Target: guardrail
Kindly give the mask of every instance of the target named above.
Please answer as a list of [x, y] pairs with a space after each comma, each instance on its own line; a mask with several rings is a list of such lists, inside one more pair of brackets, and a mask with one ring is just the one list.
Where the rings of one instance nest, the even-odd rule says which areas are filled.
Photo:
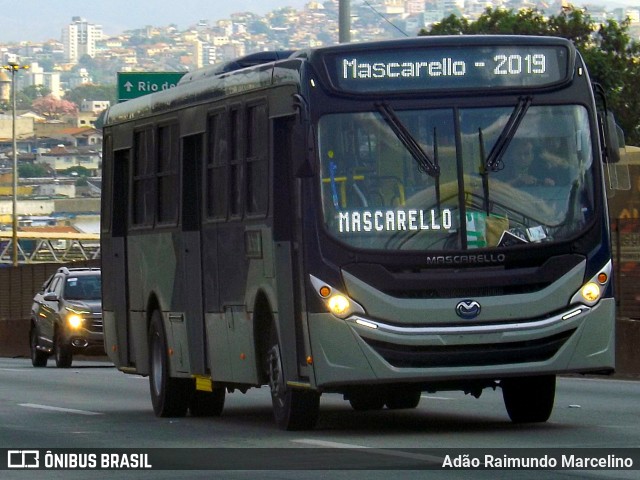
[[[78, 233], [51, 233], [29, 232], [17, 232], [17, 263], [22, 264], [47, 263], [65, 263], [79, 261], [95, 260], [100, 258], [100, 239], [99, 234]], [[13, 264], [13, 245], [14, 237], [13, 232], [4, 231], [0, 233], [0, 264]]]

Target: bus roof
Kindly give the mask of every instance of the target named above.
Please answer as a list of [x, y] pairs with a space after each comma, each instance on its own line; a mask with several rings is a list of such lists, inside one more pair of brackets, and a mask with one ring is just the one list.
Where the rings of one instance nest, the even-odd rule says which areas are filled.
[[[110, 107], [105, 114], [105, 126], [151, 115], [197, 102], [201, 99], [210, 99], [274, 85], [274, 67], [279, 62], [288, 62], [288, 69], [299, 69], [303, 62], [312, 63], [331, 89], [352, 93], [393, 93], [399, 89], [392, 83], [377, 92], [368, 88], [359, 91], [360, 87], [346, 82], [341, 85], [336, 80], [338, 67], [329, 64], [341, 55], [363, 55], [371, 65], [375, 65], [377, 52], [384, 52], [388, 57], [380, 57], [381, 61], [391, 62], [398, 49], [409, 53], [414, 49], [419, 52], [432, 48], [455, 48], [459, 51], [465, 51], [464, 47], [478, 47], [491, 46], [503, 48], [534, 47], [563, 47], [567, 53], [566, 65], [571, 65], [576, 50], [568, 40], [558, 37], [510, 35], [453, 35], [449, 36], [427, 36], [371, 42], [352, 43], [295, 51], [276, 51], [258, 52], [223, 63], [200, 69], [186, 74], [174, 88], [145, 95]], [[279, 74], [277, 82], [295, 82], [299, 80], [295, 74], [285, 78]], [[566, 73], [559, 72], [550, 84], [558, 83], [569, 75], [568, 68]]]

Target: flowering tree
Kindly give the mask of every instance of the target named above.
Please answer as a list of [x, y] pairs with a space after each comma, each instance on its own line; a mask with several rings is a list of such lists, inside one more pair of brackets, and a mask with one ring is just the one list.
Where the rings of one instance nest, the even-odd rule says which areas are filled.
[[59, 99], [53, 95], [50, 94], [36, 99], [32, 103], [32, 109], [37, 113], [49, 119], [57, 119], [64, 115], [75, 114], [78, 109], [77, 105], [69, 101]]

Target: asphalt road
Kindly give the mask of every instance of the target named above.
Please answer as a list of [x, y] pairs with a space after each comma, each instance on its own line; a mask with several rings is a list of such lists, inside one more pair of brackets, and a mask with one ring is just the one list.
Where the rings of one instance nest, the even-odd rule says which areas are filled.
[[[228, 394], [223, 415], [218, 418], [199, 418], [159, 419], [152, 414], [147, 378], [122, 374], [106, 361], [75, 361], [71, 369], [57, 369], [52, 365], [43, 369], [32, 368], [29, 360], [0, 358], [0, 449], [68, 449], [72, 452], [89, 448], [99, 452], [111, 449], [169, 449], [154, 451], [174, 455], [177, 449], [214, 449], [208, 453], [224, 452], [234, 471], [91, 471], [90, 478], [174, 479], [211, 478], [274, 478], [388, 479], [390, 472], [381, 468], [391, 468], [396, 478], [536, 478], [640, 478], [640, 465], [635, 471], [589, 470], [472, 470], [442, 471], [397, 470], [395, 462], [431, 460], [439, 461], [447, 454], [466, 452], [472, 457], [481, 449], [539, 448], [579, 454], [583, 448], [640, 450], [640, 382], [598, 378], [564, 377], [558, 379], [555, 409], [548, 423], [533, 425], [514, 425], [509, 421], [499, 391], [486, 390], [479, 399], [456, 392], [424, 394], [417, 410], [356, 412], [338, 395], [322, 395], [319, 425], [311, 432], [285, 432], [277, 429], [272, 419], [270, 396], [266, 388]], [[87, 478], [87, 472], [70, 470], [0, 471], [1, 479], [26, 478]], [[327, 468], [335, 468], [344, 461], [366, 466], [369, 459], [374, 470], [298, 470], [309, 452], [315, 452]], [[261, 455], [282, 459], [288, 470], [245, 470], [260, 461]], [[364, 448], [346, 459], [331, 453]], [[430, 449], [437, 449], [434, 457]]]

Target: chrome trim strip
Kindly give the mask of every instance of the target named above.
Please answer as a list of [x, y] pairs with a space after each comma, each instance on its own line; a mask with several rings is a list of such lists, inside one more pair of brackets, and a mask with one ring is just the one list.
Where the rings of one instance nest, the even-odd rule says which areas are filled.
[[546, 327], [569, 321], [563, 319], [564, 315], [580, 309], [580, 313], [571, 317], [571, 321], [581, 317], [589, 312], [591, 308], [584, 306], [580, 306], [549, 318], [536, 321], [526, 322], [509, 323], [477, 325], [463, 326], [465, 325], [449, 326], [419, 327], [404, 327], [387, 324], [361, 316], [353, 315], [345, 320], [362, 329], [370, 328], [355, 322], [359, 320], [375, 325], [377, 327], [375, 331], [388, 332], [403, 335], [449, 335], [453, 334], [488, 333], [518, 331]]

